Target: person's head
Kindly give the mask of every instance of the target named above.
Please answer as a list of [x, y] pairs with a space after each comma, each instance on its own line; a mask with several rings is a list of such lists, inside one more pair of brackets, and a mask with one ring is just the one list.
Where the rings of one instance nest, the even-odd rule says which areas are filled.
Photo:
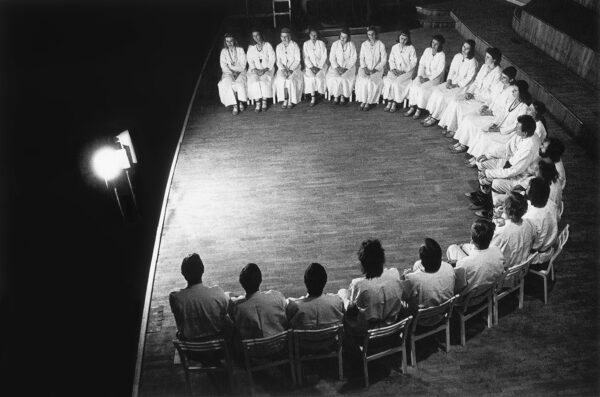
[[500, 80], [504, 85], [508, 85], [513, 83], [516, 77], [517, 73], [516, 69], [514, 67], [510, 66], [505, 68], [502, 71]]
[[514, 83], [514, 87], [512, 88], [517, 87], [516, 93], [513, 89], [513, 96], [515, 99], [519, 99], [521, 102], [525, 102], [526, 94], [527, 96], [529, 87], [528, 83], [523, 80], [516, 80]]
[[517, 134], [523, 137], [530, 137], [534, 134], [536, 127], [536, 123], [534, 118], [526, 114], [518, 117], [517, 120]]
[[341, 30], [339, 37], [339, 38], [343, 45], [344, 44], [350, 41], [351, 39], [350, 29], [345, 28]]
[[281, 41], [284, 45], [288, 45], [290, 43], [291, 39], [291, 32], [289, 28], [282, 28], [280, 33], [280, 37]]
[[251, 33], [252, 34], [252, 38], [254, 42], [259, 44], [263, 42], [263, 38], [262, 33], [261, 31], [257, 29], [253, 29]]
[[369, 41], [374, 42], [377, 38], [377, 32], [375, 28], [376, 27], [370, 26], [366, 28], [366, 34]]
[[260, 269], [257, 264], [252, 263], [248, 263], [241, 271], [239, 277], [239, 281], [248, 296], [258, 291], [262, 280], [262, 274]]
[[197, 253], [193, 253], [185, 257], [182, 262], [181, 267], [181, 272], [183, 276], [190, 285], [200, 283], [202, 282], [202, 278], [204, 271], [204, 267], [203, 263], [201, 259]]
[[498, 66], [500, 64], [502, 56], [501, 52], [498, 48], [494, 47], [489, 47], [486, 49], [485, 62], [487, 65], [493, 64], [494, 66]]
[[491, 241], [493, 237], [495, 229], [495, 223], [489, 220], [485, 219], [478, 219], [472, 224], [471, 229], [471, 239], [473, 243], [479, 250], [483, 250], [488, 248]]
[[408, 30], [401, 30], [397, 38], [396, 42], [397, 42], [404, 46], [412, 44], [410, 31]]
[[235, 37], [232, 33], [225, 33], [224, 38], [224, 48], [233, 48], [238, 46], [238, 43]]
[[527, 110], [527, 114], [533, 117], [536, 121], [542, 119], [545, 113], [546, 113], [546, 109], [545, 104], [541, 102], [536, 100], [531, 103]]
[[551, 162], [545, 161], [541, 159], [538, 164], [538, 176], [540, 177], [549, 185], [557, 181], [559, 176], [558, 172], [554, 163], [555, 162]]
[[441, 35], [437, 34], [433, 36], [431, 43], [431, 47], [433, 51], [434, 54], [438, 52], [442, 52], [445, 41], [445, 38]]
[[385, 262], [385, 254], [380, 241], [377, 239], [369, 239], [362, 242], [361, 246], [357, 254], [364, 274], [367, 279], [381, 276]]
[[540, 155], [545, 158], [549, 158], [554, 164], [560, 161], [563, 154], [564, 154], [565, 148], [564, 144], [558, 139], [553, 137], [550, 137], [545, 140], [540, 148]]
[[461, 54], [465, 57], [469, 59], [473, 58], [475, 54], [475, 44], [474, 40], [468, 39], [463, 42], [463, 44], [461, 48]]
[[322, 295], [325, 286], [327, 281], [327, 274], [325, 268], [321, 264], [317, 263], [311, 263], [307, 268], [304, 275], [304, 281], [307, 291], [310, 296], [318, 296]]
[[313, 28], [312, 28], [310, 29], [309, 30], [309, 37], [311, 41], [316, 42], [319, 36], [319, 33], [317, 29]]
[[430, 238], [425, 238], [424, 243], [419, 250], [419, 255], [421, 262], [427, 273], [434, 273], [438, 271], [441, 265], [442, 257], [442, 252], [441, 248], [438, 243], [434, 240]]
[[504, 211], [503, 216], [515, 223], [520, 223], [524, 214], [526, 213], [528, 205], [526, 198], [522, 195], [516, 192], [511, 192], [506, 199], [504, 203]]
[[550, 192], [550, 186], [544, 179], [540, 177], [535, 177], [530, 182], [529, 188], [527, 192], [527, 196], [532, 206], [539, 208], [543, 208], [547, 204]]

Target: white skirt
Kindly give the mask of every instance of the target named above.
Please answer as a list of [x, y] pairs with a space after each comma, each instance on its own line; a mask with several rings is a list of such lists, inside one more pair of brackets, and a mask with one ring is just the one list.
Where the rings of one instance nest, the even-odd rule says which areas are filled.
[[218, 84], [219, 97], [224, 106], [228, 106], [237, 105], [235, 94], [237, 94], [237, 100], [245, 102], [247, 99], [247, 92], [246, 88], [247, 82], [247, 76], [245, 71], [240, 73], [235, 80], [232, 73], [223, 73], [222, 77]]
[[296, 104], [300, 102], [302, 95], [304, 79], [301, 69], [298, 67], [286, 80], [281, 69], [277, 71], [273, 84], [275, 91], [275, 102], [280, 102], [285, 100], [285, 89], [287, 89], [289, 97], [288, 98], [291, 103]]
[[484, 103], [474, 99], [469, 100], [465, 100], [463, 95], [461, 94], [450, 101], [440, 117], [438, 125], [443, 128], [446, 128], [450, 131], [457, 131], [465, 115], [472, 114], [478, 114], [479, 110]]
[[411, 82], [412, 72], [406, 72], [396, 77], [390, 70], [383, 79], [383, 86], [382, 95], [385, 100], [393, 100], [397, 103], [403, 102], [406, 96], [407, 89]]
[[326, 85], [329, 96], [340, 97], [338, 96], [351, 97], [354, 88], [356, 67], [354, 66], [341, 75], [338, 74], [334, 67], [330, 67], [326, 75]]
[[508, 141], [513, 137], [515, 133], [507, 134], [502, 134], [499, 132], [482, 132], [476, 136], [469, 148], [467, 152], [473, 156], [477, 157], [488, 152], [493, 151], [501, 147], [505, 146]]
[[431, 95], [427, 103], [426, 108], [429, 112], [432, 117], [439, 120], [444, 111], [447, 107], [450, 102], [459, 95], [464, 93], [467, 89], [464, 87], [457, 87], [450, 89], [446, 88], [446, 83], [441, 83], [433, 88]]
[[267, 72], [259, 77], [254, 70], [248, 73], [247, 79], [248, 95], [249, 99], [254, 100], [259, 100], [263, 98], [272, 98], [273, 96], [272, 86], [273, 72], [272, 70]]
[[417, 76], [410, 84], [407, 89], [407, 94], [409, 101], [410, 106], [415, 105], [419, 108], [425, 108], [425, 107], [434, 87], [441, 82], [441, 76], [433, 80], [429, 80], [423, 83], [420, 83], [420, 78]]
[[378, 103], [383, 87], [383, 72], [380, 71], [370, 75], [366, 75], [363, 68], [360, 68], [356, 79], [355, 88], [356, 100], [361, 103], [374, 104]]
[[480, 134], [485, 134], [484, 130], [487, 130], [489, 126], [493, 124], [494, 120], [494, 116], [482, 116], [478, 114], [476, 115], [469, 115], [465, 117], [456, 132], [454, 136], [461, 144], [469, 147], [476, 142]]
[[326, 76], [328, 67], [326, 64], [316, 75], [309, 69], [311, 68], [306, 68], [304, 72], [304, 94], [311, 94], [317, 92], [324, 95], [326, 91]]

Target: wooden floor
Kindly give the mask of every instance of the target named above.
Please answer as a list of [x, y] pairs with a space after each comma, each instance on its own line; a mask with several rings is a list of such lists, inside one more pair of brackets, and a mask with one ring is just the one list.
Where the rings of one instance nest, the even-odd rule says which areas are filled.
[[[263, 273], [263, 289], [278, 289], [288, 296], [304, 295], [302, 276], [307, 264], [316, 261], [325, 265], [329, 276], [326, 290], [332, 292], [347, 286], [351, 279], [360, 275], [356, 253], [361, 241], [369, 237], [380, 238], [386, 251], [388, 267], [409, 268], [418, 257], [418, 248], [426, 236], [436, 239], [444, 249], [451, 243], [469, 241], [469, 227], [474, 218], [462, 193], [473, 190], [476, 174], [462, 164], [463, 156], [448, 153], [449, 140], [441, 136], [437, 127], [427, 129], [401, 115], [384, 113], [381, 106], [368, 112], [359, 112], [355, 103], [343, 108], [324, 103], [310, 109], [306, 102], [287, 112], [274, 106], [265, 113], [246, 112], [236, 117], [216, 104], [210, 87], [206, 87], [194, 106], [180, 152], [170, 192], [154, 280], [141, 377], [140, 396], [185, 395], [182, 366], [174, 364], [173, 340], [176, 328], [168, 303], [168, 292], [186, 286], [179, 272], [181, 259], [190, 252], [198, 252], [206, 265], [205, 284], [217, 284], [229, 291], [243, 293], [237, 281], [240, 269], [248, 262], [258, 263]], [[304, 389], [290, 389], [287, 377], [269, 374], [259, 381], [258, 391], [270, 395], [334, 395], [350, 393], [364, 395], [472, 395], [495, 394], [505, 395], [558, 394], [589, 395], [598, 393], [597, 287], [598, 249], [598, 168], [551, 119], [549, 133], [562, 139], [568, 147], [564, 160], [567, 176], [563, 222], [571, 224], [571, 237], [557, 267], [557, 281], [546, 307], [541, 303], [539, 294], [526, 297], [524, 311], [516, 311], [514, 301], [503, 306], [499, 326], [488, 330], [475, 319], [469, 332], [467, 346], [453, 345], [450, 354], [438, 352], [432, 343], [419, 345], [419, 370], [404, 375], [380, 365], [371, 366], [372, 387], [362, 390], [362, 379], [351, 370], [346, 381], [336, 381], [331, 368], [311, 368]], [[420, 55], [433, 32], [422, 29], [414, 32], [414, 42]], [[455, 30], [443, 31], [448, 41], [448, 54], [456, 52], [462, 42]], [[215, 386], [204, 378], [196, 384], [198, 394], [217, 394]], [[242, 372], [236, 374], [235, 394], [247, 395], [246, 378]], [[389, 50], [393, 42], [393, 33], [381, 36]], [[532, 283], [530, 291], [539, 292], [539, 285]]]

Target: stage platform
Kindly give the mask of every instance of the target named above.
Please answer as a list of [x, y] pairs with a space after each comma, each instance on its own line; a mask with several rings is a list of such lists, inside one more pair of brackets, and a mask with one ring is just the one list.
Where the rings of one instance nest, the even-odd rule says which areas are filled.
[[[450, 141], [442, 136], [438, 127], [426, 128], [400, 114], [384, 113], [381, 105], [368, 112], [360, 112], [356, 103], [344, 107], [323, 103], [311, 109], [305, 102], [288, 111], [275, 106], [260, 115], [250, 110], [235, 117], [217, 103], [214, 64], [201, 83], [177, 157], [165, 211], [164, 223], [160, 226], [155, 271], [150, 274], [147, 326], [143, 330], [136, 393], [142, 396], [186, 395], [183, 369], [174, 362], [175, 322], [168, 303], [169, 292], [186, 286], [179, 269], [183, 256], [197, 251], [206, 265], [204, 282], [241, 295], [238, 273], [247, 262], [256, 262], [263, 271], [262, 289], [277, 289], [291, 297], [304, 295], [303, 273], [309, 262], [321, 262], [329, 272], [326, 291], [335, 292], [360, 275], [356, 253], [362, 240], [371, 237], [380, 238], [386, 251], [387, 265], [403, 270], [413, 265], [424, 237], [435, 238], [444, 249], [450, 244], [469, 241], [469, 227], [475, 218], [463, 193], [474, 189], [476, 173], [463, 165], [463, 156], [451, 154], [447, 148]], [[597, 394], [598, 346], [597, 340], [598, 198], [598, 168], [577, 144], [551, 118], [548, 133], [561, 139], [568, 146], [564, 161], [567, 174], [566, 207], [561, 226], [571, 224], [571, 237], [557, 265], [557, 280], [545, 307], [540, 299], [541, 283], [533, 283], [522, 311], [516, 310], [516, 301], [503, 303], [499, 326], [486, 330], [481, 320], [469, 324], [467, 345], [463, 349], [454, 337], [451, 353], [438, 352], [432, 342], [418, 345], [419, 370], [404, 375], [376, 364], [371, 370], [372, 386], [363, 390], [360, 371], [349, 371], [345, 381], [335, 380], [335, 370], [309, 368], [304, 388], [291, 389], [286, 371], [282, 376], [268, 375], [258, 380], [258, 390], [265, 395], [336, 395], [350, 393], [361, 395], [466, 395]], [[462, 39], [456, 30], [413, 30], [413, 41], [420, 56], [434, 32], [446, 35], [448, 60], [460, 48]], [[239, 395], [249, 395], [245, 373], [237, 370], [234, 392]], [[213, 395], [219, 391], [203, 376], [195, 389], [199, 395]], [[389, 53], [397, 33], [381, 34]], [[365, 39], [357, 35], [353, 39], [357, 44]]]

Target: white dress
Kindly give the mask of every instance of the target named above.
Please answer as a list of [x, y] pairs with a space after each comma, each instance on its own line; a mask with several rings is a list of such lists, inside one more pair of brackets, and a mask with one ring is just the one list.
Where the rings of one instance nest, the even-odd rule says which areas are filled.
[[493, 123], [499, 126], [500, 132], [487, 132], [482, 129], [476, 132], [473, 136], [471, 143], [467, 152], [476, 157], [487, 152], [492, 148], [505, 145], [516, 133], [517, 122], [517, 118], [522, 115], [526, 114], [528, 106], [522, 102], [517, 105], [512, 110], [508, 109], [504, 113], [497, 116]]
[[[351, 97], [355, 81], [357, 55], [355, 46], [352, 42], [348, 42], [342, 45], [341, 40], [336, 40], [331, 47], [329, 58], [331, 67], [326, 75], [326, 85], [329, 96], [339, 97], [340, 95], [346, 97]], [[341, 67], [348, 69], [341, 75], [338, 74], [336, 68]]]
[[460, 94], [450, 101], [440, 117], [438, 125], [451, 131], [457, 131], [460, 122], [465, 114], [476, 112], [485, 104], [491, 103], [492, 97], [492, 87], [498, 85], [501, 74], [501, 69], [499, 65], [491, 68], [484, 64], [480, 69], [473, 83], [468, 86], [466, 93], [473, 94], [473, 98], [469, 100], [464, 100], [464, 95]]
[[[244, 50], [240, 47], [235, 47], [231, 53], [227, 48], [222, 49], [220, 55], [220, 64], [222, 71], [222, 77], [218, 84], [219, 97], [222, 103], [226, 106], [237, 105], [235, 94], [237, 92], [237, 99], [244, 102], [247, 101], [247, 96], [246, 85], [247, 81], [246, 68], [247, 62]], [[240, 73], [235, 79], [234, 72]]]
[[[264, 42], [261, 50], [259, 51], [256, 45], [250, 45], [247, 52], [248, 70], [248, 98], [254, 100], [259, 100], [263, 98], [273, 98], [272, 87], [272, 81], [275, 68], [274, 67], [276, 59], [275, 53], [272, 47], [268, 42]], [[266, 69], [264, 68], [270, 69], [260, 77], [256, 72], [257, 69]]]
[[[380, 40], [376, 40], [373, 45], [367, 40], [361, 45], [360, 56], [360, 68], [357, 75], [355, 88], [356, 100], [361, 103], [374, 104], [378, 103], [383, 87], [383, 70], [387, 60], [387, 56], [384, 44]], [[374, 69], [378, 71], [368, 76], [363, 68]]]
[[[274, 79], [275, 97], [275, 101], [283, 101], [285, 98], [285, 89], [288, 89], [289, 101], [294, 104], [300, 103], [303, 87], [303, 75], [301, 69], [301, 56], [299, 46], [293, 41], [286, 46], [282, 43], [278, 44], [276, 48], [276, 55], [278, 70]], [[287, 78], [284, 77], [283, 72], [284, 67], [292, 70], [292, 74]]]
[[[398, 103], [402, 102], [405, 99], [403, 95], [411, 81], [413, 72], [417, 64], [417, 57], [415, 48], [411, 45], [402, 46], [398, 43], [392, 47], [389, 58], [389, 70], [387, 74], [383, 79], [383, 88], [382, 95], [385, 100], [393, 100]], [[402, 72], [398, 77], [391, 70], [396, 69]]]
[[472, 82], [476, 72], [478, 64], [475, 58], [468, 59], [459, 53], [454, 56], [450, 67], [447, 80], [451, 80], [453, 84], [457, 84], [459, 86], [451, 89], [446, 88], [446, 83], [441, 83], [434, 88], [426, 106], [432, 117], [439, 120], [443, 112], [446, 108], [449, 102], [457, 96], [466, 92], [468, 84]]
[[[327, 52], [326, 47], [323, 41], [318, 40], [314, 43], [310, 39], [303, 44], [303, 54], [305, 67], [304, 76], [304, 93], [307, 94], [318, 92], [323, 95], [326, 90], [326, 84], [325, 84], [327, 69]], [[312, 67], [316, 67], [320, 69], [315, 76], [311, 69]]]
[[[408, 97], [410, 105], [415, 105], [419, 108], [425, 108], [430, 95], [434, 86], [442, 82], [444, 76], [445, 62], [445, 56], [444, 52], [437, 52], [434, 56], [432, 53], [432, 48], [428, 47], [424, 52], [419, 62], [418, 72], [416, 77], [407, 88], [405, 95]], [[429, 80], [423, 83], [420, 82], [420, 77], [428, 78]]]

